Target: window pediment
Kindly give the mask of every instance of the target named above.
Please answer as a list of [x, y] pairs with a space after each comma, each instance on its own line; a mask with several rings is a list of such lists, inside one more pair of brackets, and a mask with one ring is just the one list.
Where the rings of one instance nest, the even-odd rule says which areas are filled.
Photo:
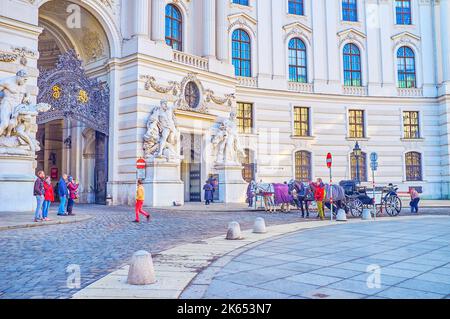
[[311, 45], [311, 43], [312, 29], [305, 25], [299, 22], [294, 22], [283, 26], [283, 30], [286, 32], [285, 41], [285, 42], [289, 40], [291, 38], [296, 36], [307, 40], [308, 44]]
[[245, 13], [239, 13], [237, 14], [233, 14], [228, 16], [228, 19], [230, 24], [228, 28], [229, 33], [235, 26], [249, 30], [253, 33], [254, 37], [256, 34], [255, 28], [257, 24], [257, 20]]
[[365, 44], [366, 36], [365, 34], [353, 28], [350, 28], [337, 33], [338, 36], [340, 41], [340, 45], [347, 41], [355, 41], [360, 44], [361, 48], [365, 48]]
[[394, 50], [400, 46], [407, 45], [405, 46], [411, 45], [415, 47], [417, 50], [420, 46], [421, 37], [420, 39], [420, 37], [409, 32], [403, 32], [398, 34], [391, 37], [393, 41], [393, 50]]

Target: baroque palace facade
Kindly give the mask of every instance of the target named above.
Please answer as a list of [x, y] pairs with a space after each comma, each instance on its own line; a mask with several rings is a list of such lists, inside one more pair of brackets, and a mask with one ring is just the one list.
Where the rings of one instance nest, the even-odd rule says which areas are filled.
[[[379, 164], [375, 177], [377, 185], [395, 183], [405, 192], [411, 186], [422, 187], [424, 198], [442, 199], [450, 197], [450, 0], [1, 0], [0, 5], [0, 79], [11, 76], [23, 68], [30, 75], [28, 85], [32, 98], [50, 103], [53, 109], [38, 116], [37, 139], [42, 145], [33, 168], [43, 169], [57, 179], [63, 171], [74, 175], [81, 183], [81, 201], [102, 202], [107, 199], [114, 204], [131, 204], [134, 200], [137, 158], [146, 157], [145, 147], [153, 108], [165, 100], [173, 107], [179, 138], [176, 151], [181, 155], [179, 162], [153, 165], [148, 157], [146, 179], [150, 195], [146, 204], [158, 206], [171, 204], [157, 199], [166, 196], [178, 201], [200, 201], [201, 186], [208, 177], [227, 178], [217, 164], [211, 144], [211, 128], [235, 111], [241, 147], [242, 177], [245, 181], [283, 182], [292, 179], [311, 180], [319, 177], [329, 180], [325, 159], [328, 152], [333, 154], [333, 181], [359, 178], [363, 184], [371, 184], [370, 152], [378, 152]], [[357, 162], [353, 152], [356, 141], [362, 150]], [[235, 174], [229, 185], [241, 185]], [[87, 84], [72, 87], [74, 82]], [[235, 201], [226, 195], [222, 200]]]

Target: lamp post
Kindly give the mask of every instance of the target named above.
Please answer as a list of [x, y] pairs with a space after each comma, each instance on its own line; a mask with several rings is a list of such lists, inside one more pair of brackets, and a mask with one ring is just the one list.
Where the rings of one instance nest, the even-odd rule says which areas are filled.
[[358, 186], [360, 183], [360, 176], [359, 163], [359, 159], [361, 155], [361, 149], [359, 145], [358, 141], [356, 141], [353, 151], [354, 157], [355, 155], [356, 165], [356, 182]]

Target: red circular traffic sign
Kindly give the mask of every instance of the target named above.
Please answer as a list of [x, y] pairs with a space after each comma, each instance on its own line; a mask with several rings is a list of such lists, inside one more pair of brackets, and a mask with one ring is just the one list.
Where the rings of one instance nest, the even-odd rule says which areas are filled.
[[331, 153], [328, 153], [326, 159], [327, 167], [330, 168], [331, 168], [332, 164], [332, 157]]
[[145, 159], [141, 158], [137, 160], [136, 163], [136, 168], [139, 169], [145, 169], [146, 165], [146, 163]]

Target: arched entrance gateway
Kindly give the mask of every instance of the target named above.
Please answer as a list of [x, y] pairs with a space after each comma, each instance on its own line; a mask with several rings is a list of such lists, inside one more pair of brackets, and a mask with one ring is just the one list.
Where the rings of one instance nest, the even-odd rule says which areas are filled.
[[[63, 173], [71, 174], [80, 184], [80, 202], [102, 204], [106, 203], [106, 187], [108, 179], [108, 153], [109, 111], [110, 103], [108, 81], [108, 71], [105, 65], [110, 56], [109, 42], [101, 24], [88, 10], [74, 2], [64, 1], [48, 1], [39, 8], [39, 26], [43, 28], [38, 44], [39, 50], [38, 68], [39, 72], [38, 85], [39, 89], [38, 102], [49, 103], [52, 107], [48, 112], [40, 114], [37, 119], [38, 128], [37, 139], [41, 145], [41, 149], [37, 154], [37, 170], [43, 170], [51, 177], [55, 185]], [[74, 15], [71, 22], [67, 9], [72, 6]]]

